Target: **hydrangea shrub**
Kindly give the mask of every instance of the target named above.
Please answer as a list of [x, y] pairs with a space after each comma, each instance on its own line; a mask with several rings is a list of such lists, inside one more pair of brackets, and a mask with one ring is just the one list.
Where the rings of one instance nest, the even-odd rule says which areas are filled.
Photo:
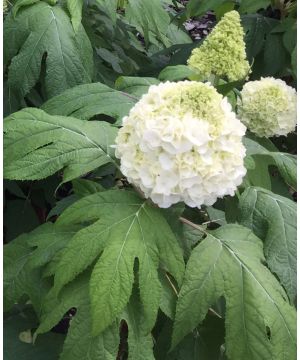
[[[252, 74], [246, 57], [253, 34], [269, 31], [270, 35], [257, 38], [270, 47], [270, 39], [283, 38], [284, 46], [294, 48], [291, 13], [284, 19], [291, 3], [282, 4], [282, 21], [267, 18], [261, 14], [240, 16], [237, 11], [227, 11], [200, 46], [195, 47], [187, 33], [160, 0], [142, 1], [54, 1], [20, 0], [7, 3], [4, 26], [5, 80], [5, 98], [8, 116], [4, 120], [5, 233], [4, 260], [4, 352], [6, 360], [194, 360], [294, 360], [296, 356], [296, 255], [297, 239], [295, 190], [297, 183], [294, 140], [296, 136], [296, 90], [293, 82], [294, 68], [279, 69], [285, 81], [271, 77], [267, 73], [258, 81], [256, 56]], [[269, 8], [267, 2], [250, 2], [232, 3], [190, 0], [187, 12], [205, 13], [212, 5], [218, 16], [228, 9], [236, 8], [242, 14], [257, 6]], [[248, 27], [253, 21], [255, 28], [249, 31]], [[153, 77], [140, 77], [143, 72]]]

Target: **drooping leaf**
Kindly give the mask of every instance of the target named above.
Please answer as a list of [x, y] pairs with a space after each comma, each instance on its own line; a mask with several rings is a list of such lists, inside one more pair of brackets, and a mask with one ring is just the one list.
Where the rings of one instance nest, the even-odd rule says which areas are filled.
[[147, 93], [148, 89], [151, 85], [155, 85], [159, 83], [159, 80], [155, 78], [147, 77], [129, 77], [121, 76], [116, 80], [115, 85], [116, 89], [138, 97], [139, 99], [143, 94]]
[[267, 8], [270, 4], [270, 1], [268, 0], [241, 0], [240, 3], [239, 12], [242, 13], [246, 13], [250, 14], [252, 13], [256, 13], [258, 10]]
[[57, 6], [51, 6], [41, 1], [33, 5], [20, 10], [15, 18], [11, 15], [8, 15], [4, 24], [4, 46], [5, 52], [4, 65], [10, 64], [8, 74], [8, 86], [22, 98], [31, 90], [38, 81], [41, 71], [42, 62], [45, 57], [46, 70], [45, 75], [45, 89], [48, 97], [52, 97], [73, 86], [91, 81], [93, 69], [92, 48], [89, 40], [82, 26], [79, 26], [77, 33], [75, 33], [69, 17], [61, 7]]
[[209, 308], [220, 296], [224, 296], [226, 301], [226, 354], [229, 359], [266, 359], [275, 358], [279, 360], [293, 359], [296, 355], [295, 338], [295, 312], [288, 302], [284, 291], [279, 284], [276, 279], [263, 263], [264, 259], [263, 255], [262, 242], [248, 229], [238, 225], [227, 225], [209, 233], [206, 238], [194, 249], [188, 262], [183, 284], [180, 291], [177, 305], [173, 339], [173, 346], [177, 344], [186, 334], [194, 329], [204, 318]]
[[228, 2], [228, 0], [205, 0], [207, 1], [201, 0], [190, 0], [187, 5], [187, 18], [188, 18], [192, 16], [200, 16], [204, 14], [208, 11], [217, 9], [220, 6], [226, 2]]
[[20, 300], [23, 295], [30, 299], [34, 307], [38, 316], [40, 314], [42, 299], [49, 288], [47, 282], [42, 279], [42, 275], [40, 269], [31, 269], [28, 264], [33, 250], [27, 245], [28, 236], [27, 234], [23, 234], [8, 244], [4, 246], [4, 259], [3, 263], [4, 277], [4, 308], [7, 310]]
[[74, 28], [74, 29], [76, 33], [79, 28], [81, 23], [82, 13], [83, 0], [67, 0], [67, 7], [70, 13], [71, 17], [72, 24]]
[[268, 264], [272, 272], [276, 273], [287, 292], [292, 302], [296, 295], [296, 274], [297, 270], [296, 261], [297, 235], [297, 227], [296, 204], [291, 200], [261, 188], [250, 187], [245, 190], [240, 199], [240, 223], [245, 226], [251, 229], [258, 237], [264, 241], [264, 252]]
[[162, 42], [165, 46], [171, 45], [167, 37], [167, 32], [170, 21], [169, 15], [167, 13], [164, 9], [160, 0], [154, 0], [146, 2], [142, 0], [128, 0], [128, 4], [125, 11], [126, 18], [130, 24], [134, 25], [143, 36], [144, 36], [147, 46], [156, 39]]
[[98, 183], [97, 182], [85, 179], [76, 179], [72, 181], [72, 182], [74, 193], [80, 198], [94, 193], [104, 191], [105, 189], [103, 186]]
[[150, 331], [154, 324], [160, 301], [161, 287], [157, 273], [159, 263], [174, 277], [180, 285], [184, 266], [181, 250], [176, 239], [159, 209], [153, 208], [134, 193], [114, 190], [110, 190], [87, 196], [68, 208], [58, 220], [58, 224], [94, 223], [79, 231], [68, 244], [56, 269], [54, 288], [57, 292], [97, 259], [101, 255], [94, 268], [91, 277], [90, 286], [93, 326], [93, 333], [97, 334], [109, 326], [116, 317], [120, 315], [126, 305], [131, 294], [133, 282], [133, 267], [135, 259], [139, 259], [139, 284], [141, 299], [145, 313], [145, 326]]
[[[296, 156], [288, 153], [279, 152], [269, 139], [258, 139], [252, 136], [245, 136], [243, 140], [247, 150], [247, 155], [254, 155], [259, 156], [270, 157], [278, 168], [281, 175], [288, 185], [292, 186], [293, 188], [297, 188], [297, 160]], [[268, 164], [272, 164], [271, 160]]]
[[272, 188], [271, 173], [270, 175], [269, 166], [274, 164], [273, 163], [273, 159], [268, 156], [260, 155], [251, 155], [253, 156], [249, 156], [254, 162], [254, 168], [252, 169], [248, 169], [247, 173], [244, 178], [243, 180], [243, 184], [245, 188], [248, 186], [257, 186], [262, 187], [266, 189], [271, 190]]
[[115, 90], [101, 83], [94, 83], [92, 84], [80, 85], [66, 91], [59, 95], [54, 97], [45, 103], [41, 108], [46, 112], [52, 115], [72, 116], [81, 119], [89, 119], [96, 115], [100, 115], [102, 114], [114, 117], [120, 122], [122, 118], [127, 115], [138, 99], [123, 92]]
[[74, 194], [71, 195], [66, 197], [65, 197], [57, 202], [53, 208], [52, 208], [48, 214], [46, 219], [47, 221], [53, 217], [56, 216], [60, 215], [65, 209], [76, 201], [79, 200], [80, 197]]
[[117, 8], [118, 0], [96, 0], [96, 4], [100, 6], [107, 15], [109, 15], [114, 22], [116, 21], [116, 12]]
[[94, 169], [109, 162], [114, 162], [113, 157], [113, 149], [109, 146], [113, 144], [117, 129], [104, 122], [98, 122], [94, 121], [88, 122], [70, 117], [52, 116], [39, 109], [27, 108], [11, 115], [4, 120], [4, 129], [5, 133], [4, 140], [5, 155], [4, 160], [4, 177], [8, 179], [32, 180], [45, 178], [64, 168], [64, 174], [63, 181], [69, 181]]
[[265, 44], [265, 39], [268, 33], [278, 24], [278, 20], [263, 16], [259, 14], [252, 14], [248, 15], [242, 16], [242, 24], [244, 28], [245, 33], [245, 37], [246, 49], [248, 59], [252, 64], [253, 59], [261, 52]]
[[22, 7], [31, 5], [36, 3], [40, 1], [41, 0], [17, 0], [12, 9], [12, 13], [14, 17], [18, 14], [17, 13]]
[[[269, 33], [266, 38], [266, 42], [264, 50], [264, 58], [263, 56], [264, 62], [263, 61], [264, 69], [264, 74], [267, 76], [273, 76], [277, 74], [281, 74], [287, 64], [288, 60], [288, 54], [284, 46], [283, 41], [281, 34], [277, 34]], [[276, 61], [273, 60], [276, 59]]]
[[165, 68], [160, 72], [159, 76], [159, 80], [164, 81], [176, 81], [188, 78], [194, 75], [197, 75], [197, 73], [189, 67], [185, 65], [179, 65], [175, 66], [169, 66]]

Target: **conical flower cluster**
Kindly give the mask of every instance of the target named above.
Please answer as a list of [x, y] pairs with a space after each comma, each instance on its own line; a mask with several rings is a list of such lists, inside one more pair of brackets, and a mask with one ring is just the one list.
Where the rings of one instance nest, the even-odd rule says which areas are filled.
[[244, 32], [240, 22], [240, 17], [237, 11], [231, 11], [226, 13], [220, 21], [206, 38], [201, 46], [193, 50], [192, 54], [188, 60], [188, 65], [198, 71], [204, 81], [206, 79], [212, 74], [222, 78], [226, 78], [230, 81], [235, 81], [240, 80], [246, 77], [250, 70], [250, 67], [246, 57], [244, 38]]
[[246, 172], [243, 163], [245, 151], [242, 141], [246, 128], [237, 118], [226, 98], [222, 97], [212, 85], [191, 81], [182, 81], [175, 83], [168, 82], [151, 86], [149, 90], [131, 110], [128, 117], [123, 118], [123, 126], [119, 131], [116, 141], [116, 156], [121, 159], [121, 171], [127, 178], [129, 182], [134, 184], [142, 190], [146, 197], [150, 197], [153, 201], [161, 207], [168, 207], [175, 203], [182, 201], [192, 207], [199, 207], [204, 204], [211, 205], [220, 197], [228, 194], [233, 195]]

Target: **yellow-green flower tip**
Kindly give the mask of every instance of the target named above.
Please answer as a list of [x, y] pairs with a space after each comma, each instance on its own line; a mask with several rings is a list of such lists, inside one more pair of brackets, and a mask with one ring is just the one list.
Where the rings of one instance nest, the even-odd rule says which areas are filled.
[[241, 25], [239, 13], [236, 11], [230, 11], [223, 16], [223, 17], [204, 41], [200, 47], [194, 49], [188, 61], [188, 65], [199, 72], [203, 79], [207, 79], [211, 74], [222, 78], [226, 77], [230, 81], [236, 81], [245, 78], [250, 71], [250, 66], [246, 58], [246, 54], [243, 29]]

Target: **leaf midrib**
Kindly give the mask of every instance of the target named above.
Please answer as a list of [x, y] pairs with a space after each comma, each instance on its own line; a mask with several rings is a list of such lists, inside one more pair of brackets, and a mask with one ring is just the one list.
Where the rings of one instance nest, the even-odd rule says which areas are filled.
[[294, 341], [294, 340], [290, 331], [286, 323], [285, 319], [280, 310], [280, 309], [277, 304], [272, 298], [268, 292], [263, 285], [259, 282], [251, 271], [248, 267], [239, 257], [229, 245], [224, 242], [220, 239], [210, 234], [212, 236], [229, 252], [238, 263], [241, 267], [243, 267], [258, 284], [263, 290], [272, 303], [273, 303], [281, 317], [286, 328], [290, 338]]

